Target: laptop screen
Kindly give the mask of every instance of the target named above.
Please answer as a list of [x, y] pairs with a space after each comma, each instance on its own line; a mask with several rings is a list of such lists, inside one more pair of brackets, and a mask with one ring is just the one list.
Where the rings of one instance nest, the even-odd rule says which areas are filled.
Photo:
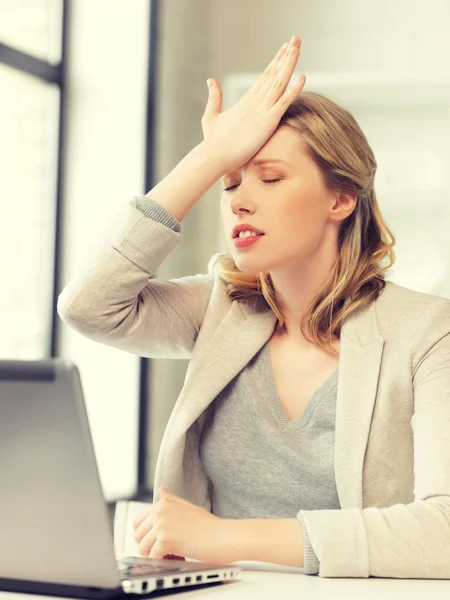
[[0, 478], [2, 489], [0, 502], [0, 578], [22, 579], [108, 587], [116, 587], [119, 583], [114, 554], [112, 526], [101, 488], [78, 369], [71, 363], [58, 358], [39, 361], [0, 361]]

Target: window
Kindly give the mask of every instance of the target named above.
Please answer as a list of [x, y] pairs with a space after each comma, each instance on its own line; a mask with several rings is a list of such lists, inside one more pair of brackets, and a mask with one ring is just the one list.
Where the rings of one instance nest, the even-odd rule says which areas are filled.
[[0, 208], [2, 218], [0, 222], [0, 253], [2, 257], [2, 292], [0, 296], [0, 357], [20, 359], [34, 359], [46, 357], [50, 350], [51, 311], [53, 284], [53, 266], [55, 227], [56, 177], [59, 91], [57, 86], [44, 82], [0, 64], [0, 87], [4, 92], [0, 97]]
[[0, 11], [1, 15], [0, 22], [0, 41], [4, 44], [52, 64], [57, 64], [61, 61], [62, 35], [62, 15], [63, 5], [61, 0], [1, 0]]
[[2, 293], [0, 297], [0, 358], [37, 359], [52, 355], [52, 301], [54, 290], [54, 271], [58, 170], [59, 112], [61, 85], [59, 68], [31, 55], [31, 52], [55, 59], [61, 56], [62, 0], [3, 1], [0, 8], [0, 127], [0, 208], [2, 216], [0, 223], [0, 238]]

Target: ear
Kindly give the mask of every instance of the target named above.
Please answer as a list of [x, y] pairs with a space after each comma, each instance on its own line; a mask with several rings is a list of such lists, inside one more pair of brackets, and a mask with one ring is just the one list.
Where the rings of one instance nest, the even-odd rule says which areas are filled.
[[357, 198], [357, 192], [349, 192], [337, 191], [334, 195], [334, 201], [329, 214], [329, 218], [337, 221], [341, 221], [348, 217], [354, 210], [356, 206]]

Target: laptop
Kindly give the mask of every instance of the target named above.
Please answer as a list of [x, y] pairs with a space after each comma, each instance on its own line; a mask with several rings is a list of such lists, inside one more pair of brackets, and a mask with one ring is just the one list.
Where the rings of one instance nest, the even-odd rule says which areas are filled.
[[113, 526], [102, 492], [78, 369], [74, 364], [62, 358], [36, 361], [0, 360], [0, 590], [88, 598], [112, 598], [129, 594], [146, 594], [170, 588], [187, 588], [234, 579], [241, 568], [235, 565], [217, 565], [192, 561], [115, 556]]

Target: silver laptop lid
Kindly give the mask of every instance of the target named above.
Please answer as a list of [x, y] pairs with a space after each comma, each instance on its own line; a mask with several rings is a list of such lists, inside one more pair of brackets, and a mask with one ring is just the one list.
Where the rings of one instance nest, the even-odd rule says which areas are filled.
[[120, 586], [114, 553], [112, 527], [102, 492], [84, 402], [78, 369], [72, 363], [59, 359], [39, 361], [0, 361], [0, 578], [111, 588]]

